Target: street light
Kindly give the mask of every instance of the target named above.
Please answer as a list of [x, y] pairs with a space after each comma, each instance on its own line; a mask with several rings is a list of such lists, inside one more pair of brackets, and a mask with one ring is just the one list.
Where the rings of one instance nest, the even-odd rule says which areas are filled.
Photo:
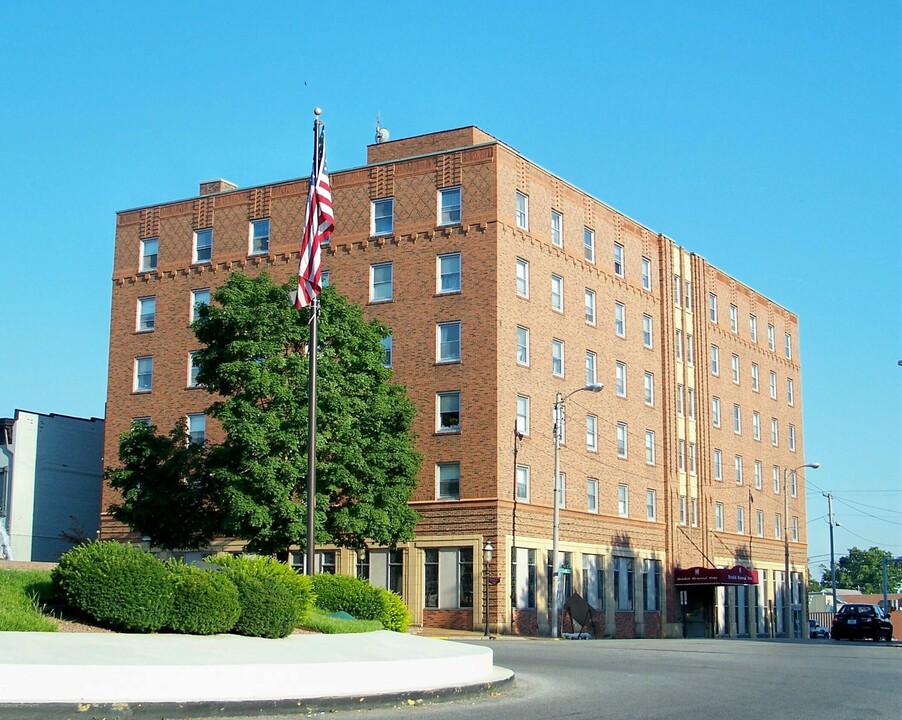
[[788, 498], [789, 492], [788, 477], [790, 473], [795, 473], [799, 470], [805, 468], [817, 469], [821, 466], [819, 462], [804, 464], [792, 469], [784, 468], [784, 485], [783, 489], [784, 499], [784, 578], [783, 589], [784, 601], [783, 605], [784, 621], [784, 630], [787, 639], [793, 637], [792, 628], [790, 565], [789, 534], [788, 530], [789, 526], [788, 516], [789, 508]]
[[482, 549], [484, 569], [483, 575], [484, 579], [484, 602], [485, 606], [484, 619], [484, 635], [487, 639], [490, 635], [489, 630], [489, 567], [492, 560], [493, 552], [493, 548], [491, 542], [487, 540]]
[[591, 383], [572, 391], [565, 396], [557, 392], [554, 407], [554, 476], [552, 560], [552, 602], [551, 637], [558, 637], [559, 591], [559, 552], [558, 554], [560, 515], [559, 511], [560, 503], [560, 446], [564, 404], [565, 400], [574, 394], [581, 391], [600, 392], [605, 386], [600, 383]]

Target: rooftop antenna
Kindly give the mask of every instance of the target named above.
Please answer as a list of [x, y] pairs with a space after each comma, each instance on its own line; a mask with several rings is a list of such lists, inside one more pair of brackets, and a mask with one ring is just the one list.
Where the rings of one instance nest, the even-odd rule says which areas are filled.
[[375, 143], [378, 144], [389, 140], [389, 131], [381, 126], [381, 113], [377, 112], [376, 122]]

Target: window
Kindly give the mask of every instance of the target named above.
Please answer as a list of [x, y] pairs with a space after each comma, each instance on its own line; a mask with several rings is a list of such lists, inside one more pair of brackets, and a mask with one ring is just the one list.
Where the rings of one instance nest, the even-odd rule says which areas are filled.
[[153, 376], [153, 356], [145, 356], [135, 358], [135, 372], [133, 390], [135, 392], [149, 392], [152, 390]]
[[758, 342], [757, 321], [757, 317], [753, 314], [749, 314], [749, 331], [751, 340], [754, 344]]
[[680, 276], [674, 273], [673, 278], [674, 304], [679, 308], [682, 304], [682, 280]]
[[782, 517], [780, 513], [776, 513], [774, 520], [774, 535], [775, 539], [782, 539]]
[[795, 452], [796, 448], [796, 436], [795, 427], [793, 424], [789, 424], [788, 429], [788, 439], [789, 447], [790, 451]]
[[695, 442], [689, 442], [688, 446], [689, 452], [689, 470], [690, 474], [695, 475], [697, 472], [697, 447]]
[[444, 392], [437, 394], [437, 421], [436, 432], [456, 432], [460, 430], [460, 392]]
[[737, 506], [736, 511], [736, 530], [738, 534], [745, 534], [745, 508], [741, 506]]
[[763, 471], [762, 464], [760, 460], [754, 460], [754, 483], [756, 489], [761, 490], [763, 486]]
[[529, 502], [530, 497], [530, 467], [523, 465], [517, 465], [516, 471], [517, 475], [517, 500]]
[[598, 479], [588, 478], [587, 481], [587, 510], [594, 513], [598, 513]]
[[597, 449], [597, 416], [590, 414], [586, 416], [586, 442], [587, 450], [595, 452]]
[[651, 291], [652, 287], [651, 268], [651, 260], [643, 256], [641, 265], [642, 279], [642, 288], [646, 291]]
[[516, 601], [516, 609], [535, 609], [536, 605], [537, 578], [536, 565], [536, 550], [527, 548], [512, 548], [512, 596]]
[[390, 262], [370, 266], [370, 302], [381, 302], [393, 300], [393, 264]]
[[269, 251], [270, 239], [270, 218], [251, 220], [249, 230], [249, 254], [264, 254]]
[[438, 362], [458, 362], [461, 358], [461, 325], [459, 321], [453, 322], [438, 323]]
[[791, 539], [795, 542], [799, 542], [799, 518], [794, 515], [791, 519]]
[[551, 214], [551, 240], [553, 245], [560, 248], [563, 247], [563, 217], [561, 213], [552, 209]]
[[653, 348], [653, 321], [652, 316], [645, 314], [643, 316], [643, 346], [646, 348]]
[[798, 491], [797, 474], [795, 470], [792, 470], [789, 475], [790, 487], [790, 493], [792, 497], [796, 497]]
[[675, 331], [675, 356], [677, 361], [683, 361], [683, 331], [678, 328]]
[[645, 405], [654, 406], [654, 378], [653, 374], [649, 372], [645, 372], [644, 377], [644, 391]]
[[787, 378], [786, 382], [786, 386], [787, 404], [790, 406], [794, 406], [794, 383], [792, 378]]
[[551, 276], [551, 307], [554, 311], [563, 313], [564, 308], [564, 298], [563, 294], [564, 282], [563, 277], [553, 274]]
[[721, 402], [719, 397], [713, 396], [712, 399], [712, 422], [713, 426], [718, 428], [721, 427]]
[[518, 394], [517, 399], [517, 431], [524, 436], [528, 436], [530, 432], [530, 397]]
[[770, 384], [770, 398], [776, 400], [777, 398], [777, 376], [775, 371], [770, 371]]
[[621, 362], [616, 362], [615, 367], [615, 389], [617, 397], [626, 397], [627, 390], [626, 377], [626, 364]]
[[737, 485], [744, 485], [743, 470], [743, 461], [742, 456], [736, 455], [734, 459], [735, 477]]
[[738, 307], [734, 304], [730, 304], [730, 308], [729, 312], [730, 318], [730, 328], [733, 333], [738, 333]]
[[633, 597], [634, 593], [633, 562], [633, 558], [618, 557], [613, 558], [613, 572], [616, 606], [617, 611], [633, 611], [634, 607]]
[[449, 253], [451, 254], [438, 255], [437, 260], [437, 294], [457, 292], [461, 291], [461, 257], [460, 253]]
[[439, 192], [440, 199], [439, 208], [439, 225], [451, 225], [460, 223], [461, 219], [461, 187], [455, 187], [453, 188], [441, 189]]
[[517, 227], [528, 232], [528, 196], [518, 191], [516, 194], [516, 223]]
[[602, 613], [605, 609], [605, 598], [604, 579], [605, 575], [604, 556], [598, 555], [583, 554], [582, 594], [587, 603]]
[[722, 451], [719, 449], [714, 449], [713, 456], [713, 469], [714, 479], [717, 481], [722, 481], [723, 477], [722, 472]]
[[618, 514], [622, 517], [629, 517], [628, 491], [628, 486], [624, 484], [620, 484], [617, 489], [618, 507]]
[[614, 274], [619, 277], [624, 277], [624, 246], [615, 242], [613, 246], [613, 266]]
[[784, 353], [786, 358], [792, 360], [792, 336], [788, 333], [784, 333]]
[[655, 465], [656, 460], [655, 449], [655, 433], [651, 430], [645, 430], [645, 460], [647, 465]]
[[393, 198], [388, 198], [373, 200], [371, 207], [371, 235], [375, 236], [391, 234], [393, 230]]
[[678, 444], [678, 470], [681, 472], [685, 472], [686, 464], [686, 441], [683, 439], [679, 439]]
[[517, 326], [517, 363], [521, 365], [528, 366], [530, 361], [529, 352], [529, 329], [522, 326]]
[[756, 512], [756, 535], [759, 537], [763, 537], [764, 533], [764, 513], [761, 509]]
[[206, 422], [206, 418], [203, 413], [187, 414], [187, 426], [188, 442], [193, 445], [204, 445], [205, 441]]
[[698, 527], [698, 499], [694, 497], [690, 499], [691, 525], [694, 527]]
[[752, 389], [755, 393], [759, 393], [759, 368], [757, 363], [751, 363], [751, 383]]
[[781, 491], [781, 485], [780, 470], [779, 466], [775, 465], [772, 468], [772, 472], [773, 490], [774, 494], [779, 494]]
[[647, 520], [652, 521], [656, 521], [656, 494], [655, 490], [648, 489], [646, 492], [646, 510]]
[[741, 434], [741, 406], [737, 404], [734, 404], [733, 409], [733, 418], [734, 434]]
[[436, 475], [437, 481], [438, 499], [460, 499], [460, 466], [456, 461], [451, 463], [438, 463], [436, 466]]
[[596, 354], [591, 351], [586, 351], [586, 361], [585, 365], [586, 369], [586, 385], [588, 386], [597, 384], [597, 369]]
[[587, 227], [584, 230], [584, 256], [586, 261], [595, 264], [595, 231]]
[[717, 296], [713, 293], [709, 293], [708, 297], [709, 321], [715, 324], [718, 322], [718, 317]]
[[677, 384], [676, 393], [676, 404], [677, 414], [679, 417], [683, 417], [685, 413], [685, 399], [684, 384]]
[[564, 373], [564, 342], [557, 339], [552, 339], [552, 375], [559, 377], [563, 377]]
[[132, 422], [132, 426], [141, 425], [147, 427], [151, 426], [151, 417], [136, 417], [138, 418], [133, 418]]
[[529, 296], [529, 266], [527, 261], [518, 258], [516, 262], [516, 292], [519, 297], [528, 298]]
[[625, 305], [620, 302], [615, 302], [614, 324], [615, 334], [620, 337], [625, 337]]
[[778, 418], [771, 418], [771, 425], [772, 443], [775, 447], [779, 445], [779, 433]]
[[154, 296], [138, 298], [137, 311], [137, 323], [136, 330], [139, 332], [153, 331], [155, 327], [155, 308], [156, 302]]
[[739, 356], [735, 354], [731, 354], [731, 374], [732, 382], [738, 385], [740, 382], [740, 363]]
[[197, 363], [196, 352], [189, 353], [188, 372], [188, 378], [187, 387], [199, 387], [200, 385], [197, 378], [201, 368], [199, 364]]
[[191, 308], [190, 313], [191, 323], [195, 322], [199, 317], [199, 307], [210, 304], [211, 292], [209, 288], [203, 288], [201, 289], [196, 289], [191, 291]]
[[461, 547], [459, 548], [429, 548], [424, 550], [424, 607], [437, 609], [448, 608], [473, 608], [473, 548]]
[[715, 505], [715, 530], [719, 531], [723, 531], [724, 523], [723, 510], [724, 508], [723, 503], [717, 502]]
[[682, 494], [679, 497], [679, 506], [680, 510], [679, 523], [681, 525], [687, 525], [687, 513], [686, 496]]
[[585, 289], [585, 320], [587, 324], [594, 326], [596, 323], [596, 296], [594, 291], [590, 289]]
[[617, 456], [620, 458], [626, 458], [628, 449], [627, 443], [628, 443], [627, 423], [619, 422], [616, 427]]
[[213, 231], [212, 227], [207, 229], [197, 230], [194, 232], [193, 255], [193, 263], [209, 263], [212, 257]]
[[694, 364], [694, 351], [693, 338], [692, 334], [687, 334], [686, 339], [686, 355], [687, 361], [690, 365]]
[[687, 388], [687, 414], [690, 419], [695, 419], [695, 390], [692, 388]]
[[711, 345], [710, 353], [711, 363], [711, 373], [715, 376], [719, 376], [719, 348], [715, 345]]
[[752, 418], [753, 439], [760, 441], [761, 437], [760, 414], [758, 411], [753, 411]]
[[156, 271], [158, 266], [158, 250], [159, 242], [158, 238], [148, 238], [140, 240], [140, 251], [139, 272], [149, 272]]
[[775, 352], [775, 329], [772, 324], [768, 324], [767, 329], [767, 340], [768, 348], [771, 352]]
[[328, 287], [331, 283], [331, 273], [328, 271], [322, 271], [321, 276], [321, 287], [323, 288]]
[[385, 354], [383, 364], [386, 368], [391, 368], [393, 363], [393, 335], [389, 335], [381, 339], [381, 341]]

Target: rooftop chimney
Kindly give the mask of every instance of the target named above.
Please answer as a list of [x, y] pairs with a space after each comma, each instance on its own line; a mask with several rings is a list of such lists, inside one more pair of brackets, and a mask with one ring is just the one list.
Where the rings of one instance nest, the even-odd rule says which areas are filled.
[[224, 179], [215, 179], [217, 180], [203, 181], [200, 183], [199, 192], [199, 196], [205, 196], [237, 189], [237, 185]]

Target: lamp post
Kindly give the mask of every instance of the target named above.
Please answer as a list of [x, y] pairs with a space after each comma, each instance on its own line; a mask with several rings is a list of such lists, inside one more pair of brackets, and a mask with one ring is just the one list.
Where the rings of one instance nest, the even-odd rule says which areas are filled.
[[484, 602], [485, 606], [484, 617], [484, 635], [487, 639], [490, 635], [489, 628], [489, 568], [493, 554], [493, 548], [491, 542], [487, 540], [482, 549], [484, 569], [483, 575], [484, 579]]
[[788, 516], [789, 508], [788, 498], [789, 492], [788, 478], [790, 473], [794, 473], [803, 468], [819, 469], [820, 463], [814, 462], [804, 464], [792, 469], [786, 468], [784, 472], [784, 485], [783, 489], [784, 501], [784, 526], [783, 530], [784, 540], [784, 578], [783, 589], [784, 601], [783, 605], [784, 623], [784, 631], [787, 639], [793, 637], [792, 626], [791, 591], [790, 573], [789, 522]]
[[592, 383], [572, 391], [565, 396], [557, 392], [554, 407], [554, 450], [553, 513], [552, 562], [552, 598], [551, 637], [558, 637], [559, 591], [560, 574], [559, 569], [559, 558], [560, 492], [560, 449], [564, 402], [575, 393], [583, 391], [598, 392], [602, 390], [604, 385], [600, 383]]

